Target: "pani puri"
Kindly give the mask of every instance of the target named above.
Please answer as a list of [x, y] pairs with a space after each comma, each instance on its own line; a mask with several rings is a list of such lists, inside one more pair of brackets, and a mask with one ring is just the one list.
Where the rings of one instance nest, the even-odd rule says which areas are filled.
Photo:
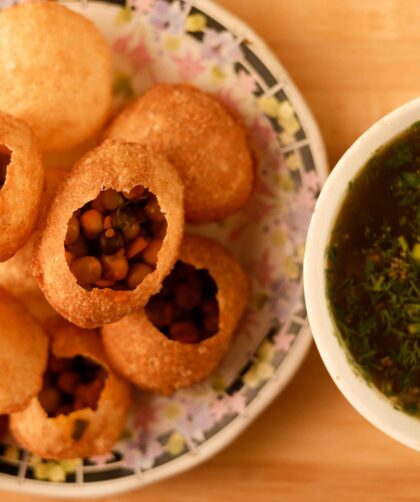
[[184, 221], [183, 202], [183, 186], [176, 170], [164, 157], [145, 146], [120, 140], [107, 140], [80, 160], [60, 187], [51, 205], [44, 225], [34, 250], [33, 266], [35, 278], [50, 303], [63, 317], [82, 327], [97, 327], [116, 320], [146, 304], [150, 296], [159, 290], [163, 279], [172, 267], [176, 259], [183, 232]]
[[106, 137], [114, 138], [119, 137], [127, 140], [146, 144], [167, 156], [169, 160], [177, 169], [185, 186], [185, 213], [187, 221], [194, 223], [204, 223], [222, 219], [240, 209], [250, 196], [254, 180], [253, 163], [244, 128], [215, 97], [188, 84], [158, 84], [132, 102], [114, 119], [106, 133]]
[[25, 122], [6, 113], [0, 112], [0, 262], [11, 258], [25, 243], [29, 238], [35, 227], [39, 211], [44, 181], [44, 171], [41, 156], [34, 136]]
[[223, 247], [212, 239], [189, 235], [184, 237], [177, 264], [164, 281], [161, 291], [150, 299], [146, 307], [102, 328], [102, 339], [110, 362], [119, 373], [136, 385], [141, 388], [166, 394], [170, 394], [179, 388], [186, 387], [203, 380], [219, 365], [229, 346], [234, 332], [247, 302], [249, 287], [247, 276], [238, 261]]
[[[41, 321], [55, 315], [55, 312], [46, 300], [33, 276], [31, 265], [34, 245], [36, 238], [36, 230], [24, 246], [18, 250], [14, 256], [6, 261], [0, 264], [0, 286], [20, 299], [33, 316]], [[52, 167], [45, 170], [46, 186], [42, 197], [40, 213], [41, 220], [46, 211], [60, 182], [64, 179], [68, 172], [67, 169], [60, 167]]]
[[51, 151], [68, 149], [84, 141], [101, 128], [106, 120], [111, 109], [111, 50], [102, 35], [92, 22], [58, 3], [46, 2], [24, 3], [0, 10], [0, 109], [13, 114], [25, 120], [33, 130], [43, 150]]
[[18, 411], [26, 407], [34, 396], [42, 389], [42, 376], [46, 366], [48, 347], [48, 340], [47, 336], [41, 327], [20, 302], [0, 287], [0, 415]]
[[111, 449], [122, 433], [131, 400], [131, 393], [129, 385], [114, 374], [107, 361], [98, 333], [94, 331], [81, 329], [62, 320], [58, 320], [48, 326], [48, 332], [50, 336], [50, 355], [42, 389], [25, 410], [10, 415], [10, 429], [17, 441], [36, 455], [46, 458], [59, 460], [106, 454]]

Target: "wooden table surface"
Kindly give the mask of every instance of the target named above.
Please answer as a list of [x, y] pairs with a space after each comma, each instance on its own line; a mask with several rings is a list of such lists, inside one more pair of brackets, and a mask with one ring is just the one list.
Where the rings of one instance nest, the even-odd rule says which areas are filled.
[[[126, 502], [205, 501], [330, 501], [378, 500], [385, 501], [418, 500], [420, 487], [420, 455], [398, 444], [375, 429], [356, 413], [336, 389], [313, 348], [298, 374], [283, 394], [230, 446], [205, 464], [177, 477], [135, 492], [101, 500]], [[315, 114], [326, 142], [331, 165], [335, 163], [345, 150], [368, 126], [395, 107], [417, 96], [419, 92], [420, 1], [411, 0], [218, 0], [221, 4], [239, 16], [262, 35], [289, 71]], [[39, 498], [0, 492], [0, 502], [28, 502]]]

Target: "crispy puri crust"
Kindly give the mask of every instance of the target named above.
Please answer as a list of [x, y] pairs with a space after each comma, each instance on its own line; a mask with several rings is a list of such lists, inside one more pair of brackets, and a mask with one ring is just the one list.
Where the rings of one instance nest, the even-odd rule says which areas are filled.
[[117, 137], [146, 144], [165, 154], [178, 171], [185, 185], [185, 212], [187, 221], [194, 223], [203, 223], [222, 219], [239, 209], [247, 200], [251, 193], [254, 177], [252, 156], [247, 144], [245, 131], [242, 125], [234, 119], [219, 101], [211, 95], [186, 84], [175, 85], [159, 84], [131, 103], [114, 119], [106, 133], [106, 137]]
[[0, 191], [0, 261], [5, 261], [14, 255], [17, 250], [23, 246], [33, 232], [39, 212], [44, 181], [44, 170], [40, 153], [34, 136], [25, 122], [8, 114], [0, 112], [0, 144], [5, 146], [12, 151], [11, 160], [7, 168], [6, 180]]
[[31, 262], [35, 238], [33, 235], [28, 242], [10, 259], [3, 263], [0, 263], [0, 286], [18, 298], [28, 310], [38, 321], [42, 322], [45, 320], [58, 315], [45, 298], [42, 292], [38, 286], [32, 274]]
[[27, 121], [34, 131], [43, 150], [64, 150], [82, 142], [102, 127], [109, 114], [111, 106], [111, 51], [106, 41], [93, 23], [82, 16], [54, 2], [36, 2], [22, 4], [0, 11], [0, 109], [7, 111]]
[[[51, 323], [48, 330], [51, 336], [51, 352], [58, 357], [74, 357], [78, 355], [87, 356], [104, 367], [109, 373], [96, 410], [88, 409], [79, 410], [68, 415], [61, 415], [55, 418], [49, 418], [40, 403], [37, 397], [33, 398], [30, 404], [25, 410], [11, 415], [10, 420], [10, 429], [18, 442], [33, 453], [42, 457], [59, 460], [105, 454], [111, 449], [122, 433], [131, 401], [130, 385], [115, 375], [109, 366], [98, 334], [94, 331], [81, 329], [62, 320]], [[88, 422], [85, 432], [79, 440], [71, 439], [76, 420], [84, 420]]]
[[[0, 264], [0, 285], [8, 291], [20, 299], [35, 318], [42, 321], [56, 314], [55, 312], [46, 300], [43, 294], [33, 276], [31, 263], [34, 245], [36, 238], [36, 229], [25, 245], [17, 251], [13, 257], [6, 261]], [[45, 170], [46, 186], [43, 194], [40, 212], [40, 218], [41, 220], [46, 211], [60, 182], [63, 180], [68, 172], [68, 169], [60, 167], [52, 167]]]
[[[34, 249], [33, 264], [34, 275], [41, 289], [52, 306], [64, 317], [78, 326], [91, 328], [115, 321], [146, 304], [150, 296], [159, 290], [162, 281], [174, 264], [182, 237], [184, 224], [183, 199], [183, 186], [175, 169], [164, 157], [151, 151], [148, 147], [119, 140], [108, 140], [84, 156], [74, 167], [67, 178], [60, 187], [51, 205], [43, 228]], [[118, 191], [127, 191], [140, 184], [148, 188], [156, 196], [167, 221], [167, 232], [158, 256], [158, 263], [155, 271], [149, 274], [134, 291], [115, 291], [111, 289], [94, 289], [88, 291], [78, 285], [65, 260], [64, 243], [68, 222], [74, 211], [95, 198], [101, 190], [112, 188]]]
[[19, 301], [0, 288], [0, 414], [7, 414], [25, 408], [34, 396], [38, 394], [42, 386], [42, 376], [46, 367], [48, 346], [48, 338], [41, 327]]
[[209, 375], [220, 363], [228, 348], [233, 334], [247, 302], [249, 290], [248, 278], [238, 261], [223, 247], [211, 239], [190, 235], [185, 237], [181, 247], [179, 259], [184, 262], [208, 270], [218, 287], [217, 297], [219, 304], [219, 331], [212, 337], [197, 344], [187, 344], [170, 340], [157, 329], [148, 319], [143, 309], [128, 316], [115, 323], [103, 327], [102, 332], [104, 346], [110, 360], [117, 371], [141, 388], [168, 394], [178, 389], [199, 382]]

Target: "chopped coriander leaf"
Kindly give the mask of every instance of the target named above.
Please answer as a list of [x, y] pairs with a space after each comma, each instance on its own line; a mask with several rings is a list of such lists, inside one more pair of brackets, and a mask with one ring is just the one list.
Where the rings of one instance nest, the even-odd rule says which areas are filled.
[[420, 120], [401, 136], [378, 151], [351, 186], [358, 188], [350, 190], [337, 219], [327, 255], [328, 264], [327, 271], [328, 296], [337, 327], [343, 341], [364, 375], [386, 395], [391, 398], [396, 407], [420, 416], [420, 129]]

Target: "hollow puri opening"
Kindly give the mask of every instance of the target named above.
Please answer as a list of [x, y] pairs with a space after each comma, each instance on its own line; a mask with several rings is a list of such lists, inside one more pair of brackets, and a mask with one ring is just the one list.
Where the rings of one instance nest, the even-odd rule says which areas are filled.
[[94, 288], [111, 288], [117, 290], [134, 290], [148, 274], [156, 269], [158, 254], [166, 234], [167, 224], [155, 195], [139, 184], [129, 192], [118, 192], [112, 189], [101, 191], [96, 198], [74, 213], [69, 221], [65, 243], [65, 250], [67, 262], [79, 285], [88, 290]]
[[217, 284], [206, 269], [198, 269], [191, 265], [178, 261], [171, 272], [164, 280], [161, 291], [150, 299], [145, 308], [146, 314], [151, 322], [166, 336], [170, 339], [185, 343], [198, 343], [216, 334], [219, 329], [219, 307], [217, 299]]
[[78, 356], [71, 358], [58, 358], [50, 353], [44, 379], [43, 387], [38, 397], [41, 405], [47, 413], [49, 417], [56, 417], [60, 415], [67, 415], [75, 411], [86, 408], [97, 409], [98, 402], [107, 377], [107, 371], [100, 365], [88, 358], [82, 356]]
[[0, 189], [2, 188], [5, 182], [7, 173], [7, 168], [11, 161], [11, 159], [12, 151], [5, 146], [0, 144]]

